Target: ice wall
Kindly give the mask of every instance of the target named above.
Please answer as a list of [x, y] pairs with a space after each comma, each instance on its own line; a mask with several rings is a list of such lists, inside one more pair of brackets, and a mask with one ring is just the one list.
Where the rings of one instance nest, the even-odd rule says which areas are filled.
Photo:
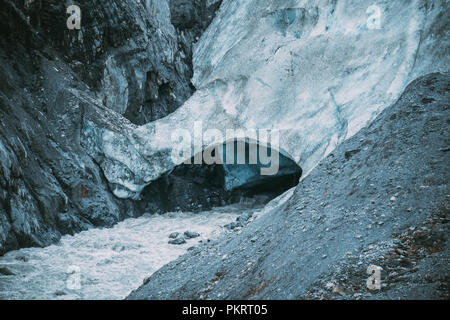
[[195, 122], [201, 122], [204, 129], [217, 129], [225, 135], [226, 129], [272, 129], [280, 132], [279, 148], [287, 152], [307, 173], [340, 143], [357, 132], [397, 99], [408, 83], [423, 74], [448, 70], [448, 24], [449, 8], [448, 1], [402, 0], [377, 1], [349, 0], [315, 0], [305, 1], [283, 0], [225, 0], [214, 20], [195, 47], [193, 82], [198, 91], [180, 109], [165, 118], [134, 129], [128, 134], [116, 134], [105, 129], [95, 130], [101, 135], [91, 150], [102, 157], [101, 164], [109, 181], [114, 185], [115, 194], [123, 198], [137, 197], [142, 187], [182, 161], [174, 161], [171, 156], [174, 145], [172, 134], [176, 128], [193, 132]]

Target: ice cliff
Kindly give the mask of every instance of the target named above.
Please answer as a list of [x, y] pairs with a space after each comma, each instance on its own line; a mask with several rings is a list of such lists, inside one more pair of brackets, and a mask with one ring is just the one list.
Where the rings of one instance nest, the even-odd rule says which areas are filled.
[[[225, 134], [226, 129], [268, 129], [281, 131], [279, 145], [271, 146], [288, 154], [307, 173], [339, 144], [353, 135], [375, 118], [382, 110], [397, 100], [409, 82], [424, 74], [448, 70], [448, 1], [377, 1], [327, 0], [300, 1], [288, 0], [253, 0], [239, 1], [225, 0], [213, 21], [194, 48], [194, 75], [192, 81], [197, 90], [183, 106], [166, 117], [118, 134], [106, 128], [97, 128], [93, 122], [85, 122], [84, 139], [97, 136], [84, 146], [99, 162], [116, 196], [120, 198], [137, 198], [144, 187], [186, 159], [172, 160], [171, 153], [175, 145], [171, 135], [175, 129], [185, 129], [192, 132], [195, 122], [201, 122], [203, 130], [216, 129]], [[209, 144], [205, 141], [196, 151], [204, 148]]]

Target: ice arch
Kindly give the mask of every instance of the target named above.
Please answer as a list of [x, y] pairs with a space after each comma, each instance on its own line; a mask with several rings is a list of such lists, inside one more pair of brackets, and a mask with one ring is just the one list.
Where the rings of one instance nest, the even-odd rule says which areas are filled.
[[[227, 141], [219, 145], [211, 146], [213, 153], [218, 151], [226, 158], [226, 148], [232, 146], [236, 151], [240, 148], [245, 150], [246, 156], [242, 157], [241, 161], [228, 164], [224, 160], [214, 164], [202, 162], [195, 164], [194, 159], [198, 154], [165, 173], [159, 178], [144, 189], [140, 196], [141, 203], [145, 212], [166, 211], [174, 211], [178, 210], [187, 211], [203, 210], [238, 202], [244, 199], [247, 201], [265, 203], [293, 187], [298, 183], [302, 170], [284, 151], [274, 150], [266, 145], [248, 139]], [[276, 161], [279, 167], [275, 175], [261, 175], [261, 167], [269, 166], [258, 160], [250, 164], [250, 152], [253, 147], [266, 149], [273, 156], [277, 155], [278, 159]], [[237, 161], [237, 151], [234, 155]]]

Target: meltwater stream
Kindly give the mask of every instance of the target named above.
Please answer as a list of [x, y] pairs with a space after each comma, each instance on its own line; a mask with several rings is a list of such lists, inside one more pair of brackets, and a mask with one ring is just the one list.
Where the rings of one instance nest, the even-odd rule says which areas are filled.
[[[189, 248], [211, 239], [215, 239], [227, 231], [223, 226], [235, 220], [237, 216], [247, 212], [254, 212], [258, 208], [246, 206], [241, 203], [199, 213], [169, 213], [162, 215], [148, 215], [135, 219], [128, 219], [109, 229], [93, 229], [71, 236], [65, 236], [56, 244], [43, 248], [27, 248], [9, 252], [0, 258], [0, 267], [6, 267], [13, 275], [0, 274], [0, 299], [122, 299], [142, 284], [144, 279], [169, 262], [186, 253]], [[188, 240], [185, 245], [168, 245], [168, 235], [173, 232], [183, 233], [188, 230], [199, 233], [201, 237]]]

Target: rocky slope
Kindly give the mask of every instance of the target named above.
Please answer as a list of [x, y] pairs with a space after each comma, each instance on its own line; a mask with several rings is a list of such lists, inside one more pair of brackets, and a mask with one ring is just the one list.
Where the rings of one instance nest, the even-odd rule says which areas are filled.
[[153, 0], [75, 1], [82, 11], [81, 30], [69, 30], [66, 26], [66, 7], [73, 2], [1, 0], [0, 25], [0, 147], [0, 254], [19, 247], [47, 245], [59, 239], [62, 234], [75, 232], [94, 226], [109, 226], [124, 218], [145, 213], [145, 204], [117, 199], [111, 192], [97, 158], [86, 152], [84, 145], [89, 143], [90, 135], [84, 142], [81, 133], [85, 121], [121, 133], [136, 127], [133, 123], [141, 124], [163, 117], [178, 108], [192, 93], [192, 46], [211, 21], [220, 1], [176, 1]]
[[[288, 200], [282, 201], [232, 236], [196, 249], [154, 273], [149, 281], [130, 295], [128, 299], [313, 299], [328, 298], [347, 299], [370, 298], [449, 299], [449, 218], [450, 202], [449, 169], [450, 79], [448, 74], [429, 74], [411, 83], [395, 104], [385, 110], [371, 124], [343, 143], [323, 160], [299, 185], [284, 196]], [[370, 265], [381, 266], [381, 290], [369, 290], [366, 285], [368, 277], [367, 270]]]
[[[221, 1], [189, 0], [154, 0], [93, 2], [84, 0], [79, 1], [57, 2], [49, 0], [16, 1], [4, 0], [10, 6], [14, 6], [29, 18], [31, 27], [45, 40], [47, 46], [54, 48], [58, 53], [80, 76], [95, 92], [97, 97], [109, 108], [118, 112], [134, 123], [143, 124], [165, 116], [178, 108], [194, 91], [191, 83], [192, 73], [192, 46], [212, 20]], [[78, 5], [81, 11], [81, 30], [69, 30], [66, 26], [67, 17], [66, 8], [72, 3]]]

